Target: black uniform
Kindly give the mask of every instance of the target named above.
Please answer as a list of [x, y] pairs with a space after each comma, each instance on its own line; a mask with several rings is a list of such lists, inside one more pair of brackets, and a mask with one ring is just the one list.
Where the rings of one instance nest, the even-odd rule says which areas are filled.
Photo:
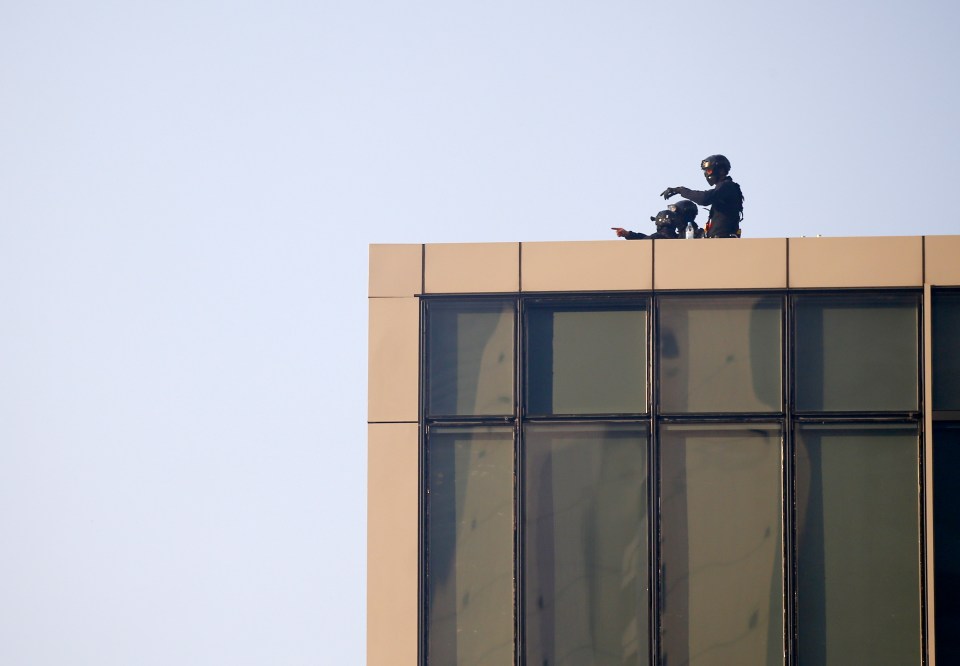
[[700, 205], [711, 206], [706, 236], [710, 238], [738, 237], [743, 208], [743, 195], [739, 185], [732, 180], [730, 176], [726, 176], [723, 180], [716, 184], [711, 190], [699, 191], [683, 187], [674, 188], [676, 193]]
[[658, 229], [658, 231], [652, 234], [646, 234], [632, 231], [628, 231], [624, 238], [628, 240], [645, 239], [677, 239], [681, 237], [675, 232], [669, 233], [673, 230], [662, 229]]

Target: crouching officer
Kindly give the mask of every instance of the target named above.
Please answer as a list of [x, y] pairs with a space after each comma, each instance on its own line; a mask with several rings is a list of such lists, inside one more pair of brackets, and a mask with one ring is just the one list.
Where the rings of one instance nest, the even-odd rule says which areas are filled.
[[702, 237], [703, 233], [695, 221], [698, 211], [697, 205], [690, 201], [683, 200], [674, 204], [668, 205], [667, 210], [660, 211], [656, 216], [649, 219], [655, 223], [657, 231], [652, 234], [639, 233], [616, 227], [611, 228], [618, 236], [629, 240], [642, 239], [674, 239], [683, 238], [687, 226], [692, 223], [696, 237]]
[[701, 161], [701, 168], [708, 183], [714, 187], [710, 190], [698, 191], [683, 187], [669, 187], [661, 194], [666, 200], [677, 194], [697, 204], [711, 207], [705, 235], [710, 238], [725, 238], [730, 237], [739, 238], [741, 234], [740, 225], [743, 215], [743, 196], [740, 186], [728, 176], [732, 165], [724, 155], [712, 155]]

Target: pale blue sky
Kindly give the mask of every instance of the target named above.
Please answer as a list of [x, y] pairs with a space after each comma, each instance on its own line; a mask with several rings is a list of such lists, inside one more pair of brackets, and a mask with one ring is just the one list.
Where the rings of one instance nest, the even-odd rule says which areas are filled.
[[946, 0], [825, 2], [458, 1], [242, 2], [8, 0], [0, 5], [0, 556], [0, 663], [20, 665], [362, 664], [364, 659], [367, 245], [393, 243], [612, 239], [611, 225], [649, 231], [665, 186], [706, 187], [697, 164], [710, 153], [726, 153], [746, 196], [745, 237], [948, 234], [960, 232], [952, 194], [960, 147], [956, 108], [960, 95], [960, 4]]

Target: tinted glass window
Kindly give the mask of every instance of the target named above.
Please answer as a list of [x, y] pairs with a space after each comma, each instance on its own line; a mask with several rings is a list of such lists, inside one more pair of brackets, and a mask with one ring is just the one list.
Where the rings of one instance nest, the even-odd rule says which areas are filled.
[[[746, 664], [784, 666], [785, 650], [797, 664], [902, 666], [922, 663], [920, 452], [920, 294], [874, 291], [657, 295], [488, 296], [426, 299], [423, 357], [424, 443], [421, 539], [421, 657], [430, 665], [495, 663], [676, 665]], [[960, 431], [940, 421], [934, 438], [935, 522], [937, 653], [945, 663], [960, 659], [960, 630], [960, 552], [960, 500], [949, 472], [960, 462]], [[960, 291], [933, 291], [933, 403], [941, 420], [960, 405]], [[656, 357], [648, 359], [649, 341], [656, 341]]]
[[782, 299], [775, 297], [738, 296], [734, 297], [674, 297], [661, 299], [659, 311], [659, 329], [661, 411], [668, 413], [712, 412], [781, 412], [781, 339]]
[[646, 411], [646, 312], [641, 309], [548, 309], [539, 307], [528, 310], [528, 412], [534, 414], [638, 413]]
[[800, 663], [845, 666], [856, 664], [903, 666], [920, 663], [918, 434], [916, 426], [803, 426], [798, 429], [796, 461], [796, 507], [799, 651]]
[[956, 480], [956, 474], [960, 467], [960, 424], [936, 424], [934, 432], [933, 473], [935, 556], [935, 586], [936, 656], [939, 663], [960, 664], [960, 485]]
[[777, 425], [667, 425], [660, 428], [662, 575], [662, 651], [664, 664], [744, 664], [773, 666], [783, 664], [783, 568], [781, 484], [781, 428]]
[[429, 432], [428, 451], [427, 568], [427, 648], [429, 664], [512, 663], [514, 653], [513, 570], [513, 436], [510, 428], [432, 428]]
[[471, 303], [454, 303], [438, 302], [430, 303], [428, 310], [428, 414], [433, 415], [505, 415], [513, 413], [515, 307], [512, 302], [496, 303], [475, 301]]
[[812, 296], [798, 298], [796, 312], [796, 408], [802, 411], [914, 411], [918, 409], [918, 313], [919, 297], [911, 295], [882, 297], [865, 295], [854, 297]]
[[938, 410], [960, 410], [960, 292], [955, 291], [934, 292], [932, 316], [933, 334], [933, 409]]
[[647, 432], [644, 426], [622, 424], [531, 426], [525, 427], [524, 516], [526, 664], [648, 665], [648, 611]]

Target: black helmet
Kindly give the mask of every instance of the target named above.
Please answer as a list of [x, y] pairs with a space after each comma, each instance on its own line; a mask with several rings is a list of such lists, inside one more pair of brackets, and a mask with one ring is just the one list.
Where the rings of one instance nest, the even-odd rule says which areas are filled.
[[690, 222], [693, 222], [696, 218], [699, 211], [698, 207], [694, 202], [687, 200], [681, 200], [668, 206], [668, 210], [676, 213], [679, 217], [681, 222], [684, 226]]
[[682, 222], [679, 214], [672, 210], [661, 210], [655, 217], [650, 217], [651, 221], [654, 221], [658, 231], [669, 230], [678, 231]]
[[725, 156], [717, 154], [709, 156], [701, 161], [701, 167], [709, 184], [713, 185], [719, 182], [721, 178], [720, 174], [723, 173], [725, 176], [731, 169], [731, 165], [729, 161]]

